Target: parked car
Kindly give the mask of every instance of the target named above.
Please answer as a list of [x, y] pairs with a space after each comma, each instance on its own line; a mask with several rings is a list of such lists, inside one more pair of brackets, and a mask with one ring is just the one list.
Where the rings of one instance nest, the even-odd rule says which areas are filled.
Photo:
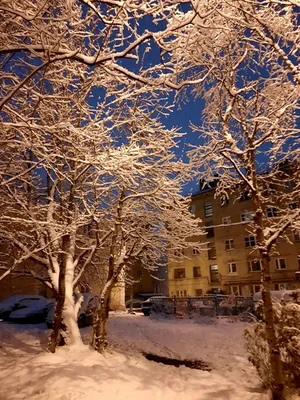
[[[292, 299], [292, 293], [296, 292], [294, 291], [296, 290], [281, 290], [277, 291], [273, 290], [275, 291], [271, 291], [271, 296], [273, 300], [278, 301], [291, 301]], [[253, 295], [253, 299], [254, 303], [256, 303], [262, 300], [262, 292], [260, 291], [261, 292], [257, 292]]]
[[[0, 319], [5, 320], [11, 320], [15, 318], [16, 320], [27, 323], [28, 319], [34, 322], [36, 321], [40, 322], [41, 319], [45, 317], [48, 301], [42, 296], [34, 295], [15, 295], [11, 296], [0, 302]], [[16, 312], [19, 311], [19, 313]]]
[[[134, 311], [141, 311], [141, 307], [142, 307], [143, 300], [137, 299], [136, 298], [132, 300], [132, 307]], [[128, 300], [127, 300], [125, 304], [126, 308], [130, 308], [131, 304], [131, 299], [130, 299]]]
[[94, 320], [94, 315], [97, 310], [100, 300], [100, 298], [91, 293], [83, 293], [84, 299], [80, 309], [78, 319], [78, 323], [79, 327], [83, 327], [92, 325]]
[[37, 297], [33, 297], [22, 299], [15, 305], [14, 311], [11, 312], [8, 318], [9, 321], [17, 323], [40, 323], [45, 321], [47, 310], [48, 300], [41, 296]]
[[142, 311], [145, 316], [148, 316], [153, 313], [158, 313], [166, 315], [174, 315], [176, 311], [175, 303], [174, 303], [173, 299], [165, 296], [153, 296], [148, 299], [142, 303]]
[[[99, 297], [89, 292], [85, 292], [87, 293], [82, 293], [83, 297], [83, 301], [80, 308], [78, 315], [78, 323], [79, 327], [83, 327], [88, 326], [93, 324], [94, 314], [98, 306], [99, 302]], [[48, 328], [51, 328], [53, 323], [55, 310], [55, 300], [52, 300], [48, 305], [47, 314], [45, 319], [46, 325], [47, 323]]]

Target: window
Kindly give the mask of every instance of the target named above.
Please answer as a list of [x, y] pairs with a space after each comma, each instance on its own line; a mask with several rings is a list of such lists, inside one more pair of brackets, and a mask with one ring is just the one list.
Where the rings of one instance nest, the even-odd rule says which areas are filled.
[[253, 212], [245, 212], [247, 213], [242, 213], [241, 216], [241, 220], [242, 222], [249, 221], [253, 220]]
[[286, 263], [284, 258], [278, 258], [280, 259], [276, 259], [276, 266], [277, 270], [287, 269], [286, 268]]
[[205, 226], [207, 227], [206, 230], [207, 234], [207, 238], [211, 238], [214, 237], [214, 229], [212, 225], [213, 225], [213, 221], [209, 221], [207, 222], [206, 222]]
[[287, 190], [293, 190], [295, 186], [294, 181], [290, 180], [289, 180], [285, 182], [284, 185]]
[[142, 278], [143, 276], [143, 271], [142, 270], [138, 270], [138, 274], [137, 272], [138, 278]]
[[203, 295], [203, 290], [201, 289], [195, 289], [195, 296], [198, 296], [196, 297], [201, 296]]
[[255, 247], [256, 245], [256, 237], [254, 235], [250, 235], [250, 236], [244, 238], [245, 243], [245, 247], [247, 248], [251, 247]]
[[221, 199], [221, 207], [224, 207], [228, 205], [229, 204], [229, 200], [226, 196], [222, 196]]
[[294, 210], [298, 208], [298, 204], [296, 203], [291, 203], [290, 205], [289, 203], [289, 208], [292, 210]]
[[198, 278], [201, 277], [201, 271], [200, 266], [197, 266], [193, 267], [193, 276], [194, 278]]
[[229, 287], [231, 288], [231, 293], [235, 295], [239, 295], [240, 294], [240, 290], [239, 286], [235, 286], [237, 285]]
[[218, 265], [210, 265], [210, 275], [211, 283], [215, 283], [219, 282], [220, 279], [218, 271]]
[[234, 248], [234, 240], [232, 239], [227, 239], [229, 240], [225, 240], [225, 249], [226, 251], [233, 250]]
[[261, 271], [261, 261], [259, 260], [248, 261], [248, 266], [249, 272], [256, 272]]
[[209, 217], [213, 215], [212, 209], [212, 205], [211, 202], [205, 202], [204, 205], [204, 211], [205, 217]]
[[174, 251], [174, 255], [177, 257], [180, 257], [184, 255], [184, 250], [182, 249], [178, 249]]
[[252, 288], [253, 295], [254, 294], [261, 291], [261, 285], [253, 285]]
[[276, 217], [278, 213], [276, 208], [272, 207], [268, 208], [267, 207], [266, 213], [268, 218]]
[[241, 193], [240, 201], [246, 201], [250, 199], [251, 197], [249, 192], [247, 191], [245, 191]]
[[183, 292], [184, 297], [188, 296], [187, 295], [187, 291], [185, 289]]
[[179, 297], [179, 292], [180, 291], [176, 290], [176, 296]]
[[201, 252], [197, 249], [193, 249], [193, 255], [199, 255], [200, 253]]
[[235, 262], [230, 262], [232, 263], [228, 263], [228, 268], [229, 274], [237, 274], [237, 266]]
[[196, 204], [192, 204], [190, 209], [193, 214], [197, 213], [196, 212]]
[[185, 278], [185, 268], [176, 268], [178, 269], [174, 269], [174, 279], [181, 279]]
[[222, 224], [225, 225], [230, 225], [231, 223], [231, 217], [229, 216], [227, 217], [223, 217], [222, 220]]
[[294, 240], [295, 242], [299, 242], [300, 240], [300, 232], [294, 231], [293, 232]]
[[208, 259], [213, 260], [211, 259], [216, 259], [216, 251], [215, 242], [212, 242], [208, 243]]
[[274, 286], [274, 290], [287, 290], [288, 288], [288, 287], [287, 283], [275, 283]]

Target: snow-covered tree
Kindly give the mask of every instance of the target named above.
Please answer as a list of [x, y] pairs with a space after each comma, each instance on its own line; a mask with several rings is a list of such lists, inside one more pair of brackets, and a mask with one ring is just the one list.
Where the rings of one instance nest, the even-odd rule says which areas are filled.
[[[173, 69], [179, 85], [189, 81], [194, 81], [193, 85], [182, 94], [186, 101], [189, 97], [204, 98], [205, 108], [202, 115], [202, 124], [195, 119], [191, 127], [199, 133], [204, 143], [191, 153], [191, 157], [202, 178], [208, 181], [218, 179], [216, 196], [227, 196], [235, 193], [238, 198], [242, 191], [250, 193], [254, 212], [253, 222], [248, 229], [256, 235], [258, 256], [262, 262], [262, 279], [269, 358], [272, 373], [271, 386], [274, 400], [283, 398], [283, 375], [274, 323], [274, 315], [271, 300], [270, 254], [276, 250], [276, 240], [290, 229], [299, 230], [299, 154], [300, 135], [298, 126], [300, 76], [298, 68], [299, 62], [299, 30], [297, 24], [296, 1], [270, 1], [224, 0], [204, 1], [192, 0], [186, 12], [180, 11], [169, 20], [169, 27], [173, 28], [172, 35], [167, 34], [160, 42], [166, 54], [166, 65]], [[266, 213], [267, 208], [276, 210], [274, 218], [267, 218]]]
[[[135, 262], [139, 261], [143, 267], [150, 271], [155, 271], [158, 265], [169, 250], [190, 246], [194, 236], [202, 233], [198, 220], [192, 216], [189, 210], [189, 199], [182, 196], [181, 191], [182, 185], [189, 177], [190, 169], [187, 165], [177, 161], [172, 152], [175, 145], [175, 139], [179, 137], [175, 129], [167, 130], [155, 116], [155, 110], [158, 106], [152, 107], [153, 100], [140, 98], [133, 107], [128, 108], [134, 121], [130, 124], [126, 123], [126, 141], [128, 148], [137, 148], [138, 160], [133, 163], [131, 172], [127, 175], [120, 169], [116, 170], [112, 177], [114, 184], [107, 197], [102, 196], [101, 201], [108, 205], [109, 209], [107, 222], [111, 225], [112, 234], [108, 239], [110, 245], [106, 260], [107, 270], [107, 278], [100, 297], [100, 303], [95, 322], [93, 336], [93, 345], [97, 351], [103, 351], [107, 343], [107, 333], [106, 328], [111, 290], [118, 281], [121, 275], [129, 271]], [[121, 110], [122, 118], [129, 118]]]
[[[300, 317], [299, 290], [291, 294], [292, 299], [280, 301], [273, 299], [273, 306], [275, 314], [275, 327], [278, 339], [281, 360], [284, 366], [284, 378], [285, 384], [293, 398], [292, 392], [299, 395], [300, 362]], [[250, 355], [250, 359], [257, 369], [261, 380], [265, 387], [269, 387], [272, 380], [272, 374], [270, 368], [268, 353], [268, 347], [265, 322], [259, 321], [245, 330], [246, 347]], [[259, 303], [257, 312], [262, 308]]]
[[[135, 140], [127, 141], [125, 124], [134, 129], [134, 117], [126, 120], [121, 113], [117, 116], [116, 109], [122, 110], [122, 101], [127, 98], [138, 99], [149, 90], [154, 94], [156, 112], [162, 109], [156, 88], [167, 80], [158, 76], [153, 68], [145, 68], [143, 60], [149, 49], [148, 44], [154, 41], [157, 28], [151, 33], [138, 23], [144, 18], [153, 23], [164, 19], [174, 8], [173, 1], [162, 3], [155, 1], [102, 1], [98, 4], [84, 0], [54, 1], [22, 1], [8, 1], [0, 3], [1, 24], [0, 62], [2, 67], [0, 112], [2, 118], [1, 129], [0, 171], [1, 202], [4, 212], [1, 217], [1, 236], [9, 239], [14, 249], [14, 263], [4, 270], [3, 278], [16, 267], [30, 259], [45, 269], [46, 274], [41, 274], [32, 269], [34, 275], [53, 288], [56, 298], [56, 314], [50, 350], [54, 351], [62, 320], [65, 326], [65, 341], [71, 344], [81, 342], [76, 320], [76, 315], [80, 306], [80, 298], [74, 302], [73, 290], [84, 270], [93, 260], [99, 248], [114, 230], [114, 221], [111, 226], [112, 230], [106, 230], [107, 207], [103, 201], [102, 195], [108, 192], [113, 203], [120, 186], [113, 191], [115, 169], [124, 180], [126, 192], [130, 190], [136, 171], [146, 173], [137, 160], [143, 159], [147, 165], [147, 157], [154, 156], [152, 143], [143, 147]], [[84, 231], [96, 225], [96, 235], [89, 237]], [[166, 151], [163, 144], [159, 151]]]

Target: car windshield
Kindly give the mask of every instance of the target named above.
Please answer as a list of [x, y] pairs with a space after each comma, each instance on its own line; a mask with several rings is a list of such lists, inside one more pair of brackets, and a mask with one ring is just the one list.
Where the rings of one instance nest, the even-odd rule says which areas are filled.
[[33, 301], [38, 301], [41, 299], [34, 298], [30, 298], [28, 299], [24, 299], [19, 301], [18, 304], [19, 305], [26, 307], [30, 305]]

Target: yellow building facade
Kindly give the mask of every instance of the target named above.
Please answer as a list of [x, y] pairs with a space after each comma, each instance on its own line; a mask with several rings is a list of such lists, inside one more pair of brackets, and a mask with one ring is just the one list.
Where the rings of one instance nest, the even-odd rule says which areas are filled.
[[[169, 254], [168, 262], [169, 296], [199, 296], [219, 291], [223, 291], [227, 294], [251, 295], [260, 290], [261, 267], [260, 262], [257, 258], [257, 252], [254, 248], [256, 241], [255, 237], [249, 233], [249, 219], [251, 218], [252, 204], [246, 193], [238, 200], [229, 199], [225, 201], [214, 197], [215, 189], [206, 189], [191, 197], [191, 211], [203, 221], [207, 234], [200, 238], [200, 242], [205, 243], [205, 249], [200, 254], [197, 250], [190, 248], [183, 251], [180, 261], [176, 261]], [[279, 239], [271, 258], [272, 282], [274, 290], [300, 288], [300, 283], [298, 279], [300, 271], [299, 259], [300, 255], [300, 234], [288, 230], [287, 235], [290, 241]], [[272, 209], [267, 209], [265, 214], [270, 218], [276, 218]]]

